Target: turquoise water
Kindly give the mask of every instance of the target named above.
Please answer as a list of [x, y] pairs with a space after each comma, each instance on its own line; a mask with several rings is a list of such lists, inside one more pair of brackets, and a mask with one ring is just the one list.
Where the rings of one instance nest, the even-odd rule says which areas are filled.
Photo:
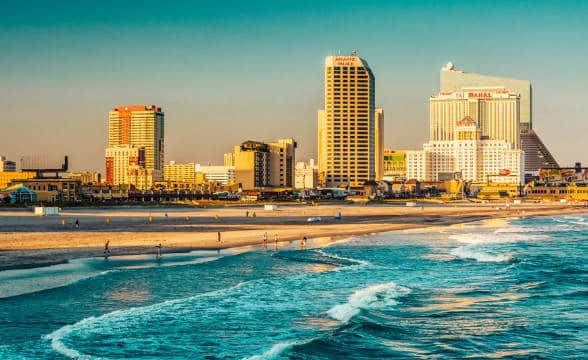
[[349, 238], [321, 248], [298, 249], [298, 243], [284, 244], [276, 251], [254, 247], [213, 252], [202, 251], [185, 254], [166, 254], [161, 262], [150, 256], [115, 257], [108, 260], [84, 259], [41, 269], [0, 271], [0, 358], [165, 359], [243, 359], [403, 358], [442, 359], [469, 358], [585, 358], [588, 351], [588, 215], [473, 223], [455, 227], [389, 233]]

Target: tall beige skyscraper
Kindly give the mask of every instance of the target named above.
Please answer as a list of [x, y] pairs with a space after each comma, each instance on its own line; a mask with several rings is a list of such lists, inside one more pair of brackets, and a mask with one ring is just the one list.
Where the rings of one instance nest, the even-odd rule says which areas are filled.
[[[153, 172], [153, 180], [162, 180], [164, 160], [164, 114], [159, 106], [151, 105], [129, 105], [113, 108], [109, 113], [109, 147], [121, 145], [128, 145], [138, 148], [143, 148], [145, 153], [145, 169]], [[108, 160], [107, 163], [107, 179], [109, 178], [108, 173]]]
[[344, 186], [349, 185], [355, 187], [362, 186], [367, 181], [376, 179], [377, 167], [376, 159], [377, 137], [376, 110], [374, 105], [375, 97], [375, 81], [374, 76], [367, 62], [354, 54], [350, 56], [326, 56], [324, 72], [325, 90], [324, 96], [325, 108], [318, 112], [318, 129], [319, 180], [326, 186]]

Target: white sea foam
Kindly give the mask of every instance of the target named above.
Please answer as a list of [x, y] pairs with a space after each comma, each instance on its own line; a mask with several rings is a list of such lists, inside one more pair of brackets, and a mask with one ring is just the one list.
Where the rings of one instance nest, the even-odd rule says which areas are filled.
[[375, 309], [398, 304], [396, 300], [399, 297], [410, 293], [410, 289], [400, 286], [393, 282], [370, 286], [356, 291], [350, 296], [347, 303], [336, 305], [326, 312], [331, 317], [345, 323], [349, 321], [352, 317], [356, 315], [363, 309]]
[[510, 254], [492, 254], [484, 252], [471, 245], [464, 245], [466, 246], [461, 246], [452, 250], [450, 255], [463, 259], [471, 259], [475, 260], [479, 262], [512, 262], [515, 258]]
[[527, 241], [548, 239], [549, 235], [521, 233], [491, 233], [484, 232], [480, 233], [474, 233], [456, 234], [449, 236], [449, 239], [462, 243], [469, 244], [503, 243], [507, 243]]
[[312, 340], [305, 341], [293, 341], [281, 342], [273, 345], [270, 349], [259, 355], [255, 355], [248, 357], [243, 358], [243, 360], [261, 360], [274, 359], [285, 351], [296, 345], [304, 344]]
[[320, 249], [316, 249], [315, 251], [320, 254], [326, 257], [329, 257], [337, 260], [341, 260], [357, 264], [346, 267], [342, 269], [349, 268], [356, 269], [360, 267], [363, 267], [371, 265], [368, 261], [361, 260], [357, 259], [349, 258], [327, 253]]

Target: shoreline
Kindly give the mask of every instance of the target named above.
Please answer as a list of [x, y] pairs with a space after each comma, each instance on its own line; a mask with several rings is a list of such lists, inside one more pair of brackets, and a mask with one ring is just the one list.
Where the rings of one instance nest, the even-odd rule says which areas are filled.
[[[169, 218], [160, 213], [162, 209], [157, 209], [157, 224], [145, 226], [143, 217], [132, 216], [124, 219], [129, 221], [129, 231], [103, 228], [104, 216], [110, 216], [114, 219], [121, 214], [95, 209], [90, 215], [73, 212], [57, 217], [61, 219], [86, 216], [80, 223], [96, 221], [98, 225], [87, 231], [65, 231], [52, 225], [26, 226], [30, 231], [0, 232], [0, 270], [29, 269], [67, 263], [70, 259], [102, 257], [104, 240], [111, 240], [111, 256], [153, 254], [154, 244], [163, 243], [166, 253], [183, 253], [195, 250], [218, 250], [217, 231], [222, 233], [221, 249], [261, 245], [263, 232], [268, 232], [268, 244], [274, 244], [274, 234], [278, 234], [278, 242], [299, 240], [303, 237], [329, 242], [352, 236], [401, 230], [423, 229], [435, 226], [448, 226], [496, 218], [510, 218], [533, 217], [587, 213], [588, 208], [575, 206], [524, 206], [498, 210], [493, 207], [470, 207], [444, 206], [424, 208], [394, 207], [368, 207], [353, 205], [321, 207], [320, 212], [316, 209], [299, 208], [282, 210], [282, 214], [263, 212], [253, 220], [235, 216], [235, 209], [214, 209], [193, 211], [194, 220], [188, 225], [173, 220], [181, 219], [184, 213], [174, 214]], [[317, 214], [333, 213], [338, 210], [345, 214], [342, 220], [327, 219], [323, 223], [307, 224], [304, 218]], [[16, 215], [18, 221], [35, 221], [39, 218], [23, 219]]]

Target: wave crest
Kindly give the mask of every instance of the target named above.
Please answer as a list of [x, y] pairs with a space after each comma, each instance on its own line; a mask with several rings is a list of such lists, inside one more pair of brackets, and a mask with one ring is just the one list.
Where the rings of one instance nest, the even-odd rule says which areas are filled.
[[410, 293], [410, 289], [400, 286], [393, 282], [370, 286], [356, 291], [350, 296], [347, 303], [337, 305], [328, 310], [327, 314], [331, 317], [342, 322], [348, 322], [351, 318], [359, 313], [363, 309], [373, 309], [382, 308], [388, 306], [392, 306], [397, 304], [397, 298]]
[[513, 255], [509, 254], [492, 254], [484, 252], [471, 246], [461, 246], [452, 250], [450, 253], [454, 256], [461, 259], [471, 259], [475, 260], [479, 262], [495, 262], [499, 263], [506, 262], [513, 262], [515, 259]]

